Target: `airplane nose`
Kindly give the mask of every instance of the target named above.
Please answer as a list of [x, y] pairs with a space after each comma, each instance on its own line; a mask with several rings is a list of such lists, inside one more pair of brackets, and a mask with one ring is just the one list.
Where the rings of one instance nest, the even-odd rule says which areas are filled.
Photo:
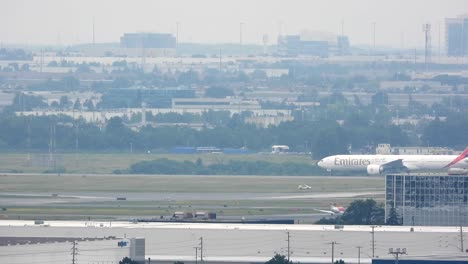
[[323, 162], [323, 160], [321, 160], [317, 162], [316, 165], [320, 167], [322, 166]]

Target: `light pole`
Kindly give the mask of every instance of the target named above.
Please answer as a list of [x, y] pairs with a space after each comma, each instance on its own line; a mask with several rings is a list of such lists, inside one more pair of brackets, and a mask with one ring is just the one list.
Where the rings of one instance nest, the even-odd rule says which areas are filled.
[[363, 247], [359, 246], [357, 247], [358, 249], [358, 264], [360, 264], [361, 249]]
[[239, 29], [239, 34], [240, 50], [240, 57], [244, 56], [243, 55], [243, 29], [244, 23], [242, 22], [240, 22]]
[[404, 255], [408, 254], [406, 252], [406, 248], [397, 248], [394, 250], [393, 248], [389, 248], [389, 252], [387, 253], [394, 255], [395, 257], [395, 264], [398, 264], [399, 260], [399, 255]]
[[335, 263], [334, 262], [334, 247], [336, 244], [340, 244], [334, 241], [330, 243], [327, 244], [331, 244], [332, 248], [331, 255], [331, 264]]
[[198, 253], [199, 247], [194, 247], [195, 251], [195, 264], [198, 264]]

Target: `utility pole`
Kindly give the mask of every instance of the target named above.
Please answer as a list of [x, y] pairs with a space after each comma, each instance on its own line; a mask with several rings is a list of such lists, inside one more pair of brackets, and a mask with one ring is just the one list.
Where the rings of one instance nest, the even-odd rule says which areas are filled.
[[337, 244], [341, 244], [339, 243], [338, 243], [334, 241], [330, 243], [328, 243], [326, 244], [331, 244], [332, 248], [331, 255], [331, 264], [334, 264], [334, 246]]
[[243, 27], [244, 23], [241, 22], [240, 25], [240, 37], [239, 35], [240, 39], [240, 57], [242, 57], [243, 53]]
[[93, 48], [95, 45], [95, 19], [93, 16], [92, 25], [92, 29], [93, 37], [92, 35], [93, 39]]
[[202, 263], [204, 263], [203, 258], [203, 237], [200, 237], [200, 263], [204, 264]]
[[179, 42], [179, 22], [176, 22], [176, 49], [178, 48]]
[[375, 235], [374, 237], [375, 232], [374, 230], [375, 226], [371, 226], [372, 230], [371, 232], [372, 236], [372, 256], [374, 259], [375, 255]]
[[460, 225], [460, 246], [461, 252], [464, 252], [464, 246], [463, 242], [464, 244], [463, 231], [463, 227], [464, 226]]
[[194, 247], [195, 251], [195, 264], [198, 264], [198, 253], [199, 247]]
[[401, 248], [396, 248], [396, 250], [393, 250], [393, 248], [389, 248], [389, 252], [387, 253], [394, 255], [395, 257], [395, 264], [398, 264], [399, 260], [399, 255], [403, 255], [407, 254], [406, 252], [406, 248], [399, 249]]
[[360, 246], [356, 247], [358, 248], [358, 264], [360, 264], [360, 260], [361, 250], [362, 247]]
[[427, 72], [428, 68], [428, 64], [430, 63], [431, 59], [431, 25], [427, 23], [423, 25], [423, 31], [425, 34], [425, 69]]
[[219, 49], [219, 71], [221, 74], [222, 66], [222, 49]]
[[288, 230], [287, 235], [287, 257], [289, 263], [290, 257], [290, 233]]
[[72, 252], [72, 264], [75, 264], [76, 262], [77, 249], [76, 246], [77, 244], [75, 239], [73, 242], [72, 250], [71, 248]]
[[373, 24], [373, 53], [372, 55], [376, 54], [375, 53], [375, 48], [376, 32], [376, 22], [371, 23]]

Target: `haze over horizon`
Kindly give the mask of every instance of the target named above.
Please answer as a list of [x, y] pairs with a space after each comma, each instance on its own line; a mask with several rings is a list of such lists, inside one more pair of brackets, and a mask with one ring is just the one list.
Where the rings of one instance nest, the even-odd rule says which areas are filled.
[[399, 0], [388, 1], [380, 0], [358, 0], [348, 1], [340, 0], [318, 1], [296, 0], [291, 1], [277, 0], [258, 0], [254, 1], [242, 0], [231, 1], [207, 0], [190, 1], [184, 0], [162, 1], [139, 0], [135, 1], [47, 0], [42, 1], [24, 0], [13, 1], [7, 0], [1, 4], [0, 13], [0, 42], [6, 44], [36, 44], [69, 45], [83, 43], [91, 43], [93, 39], [93, 19], [95, 30], [95, 39], [97, 43], [108, 42], [117, 42], [124, 32], [156, 32], [176, 34], [177, 22], [179, 26], [179, 41], [199, 43], [239, 43], [240, 35], [240, 24], [243, 24], [243, 43], [262, 44], [263, 35], [268, 35], [268, 44], [275, 44], [278, 34], [298, 34], [304, 31], [319, 31], [340, 34], [344, 23], [344, 34], [349, 36], [352, 45], [373, 45], [373, 22], [376, 26], [376, 46], [381, 46], [398, 48], [422, 47], [424, 43], [423, 23], [432, 23], [432, 45], [435, 49], [440, 44], [444, 47], [444, 19], [468, 13], [468, 0], [432, 0], [428, 1], [420, 0], [409, 1]]

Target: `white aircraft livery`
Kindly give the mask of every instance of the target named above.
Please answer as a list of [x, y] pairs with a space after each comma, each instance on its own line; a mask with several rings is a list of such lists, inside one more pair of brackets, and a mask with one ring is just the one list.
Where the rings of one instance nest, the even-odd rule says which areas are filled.
[[320, 212], [327, 213], [332, 214], [330, 215], [342, 214], [344, 213], [346, 209], [342, 206], [337, 206], [333, 204], [330, 206], [330, 210], [313, 209]]
[[442, 170], [447, 170], [448, 174], [457, 175], [464, 174], [468, 174], [468, 147], [459, 155], [335, 155], [324, 158], [317, 163], [317, 165], [330, 171], [366, 171], [370, 175], [379, 175], [385, 173], [387, 173], [421, 171]]

